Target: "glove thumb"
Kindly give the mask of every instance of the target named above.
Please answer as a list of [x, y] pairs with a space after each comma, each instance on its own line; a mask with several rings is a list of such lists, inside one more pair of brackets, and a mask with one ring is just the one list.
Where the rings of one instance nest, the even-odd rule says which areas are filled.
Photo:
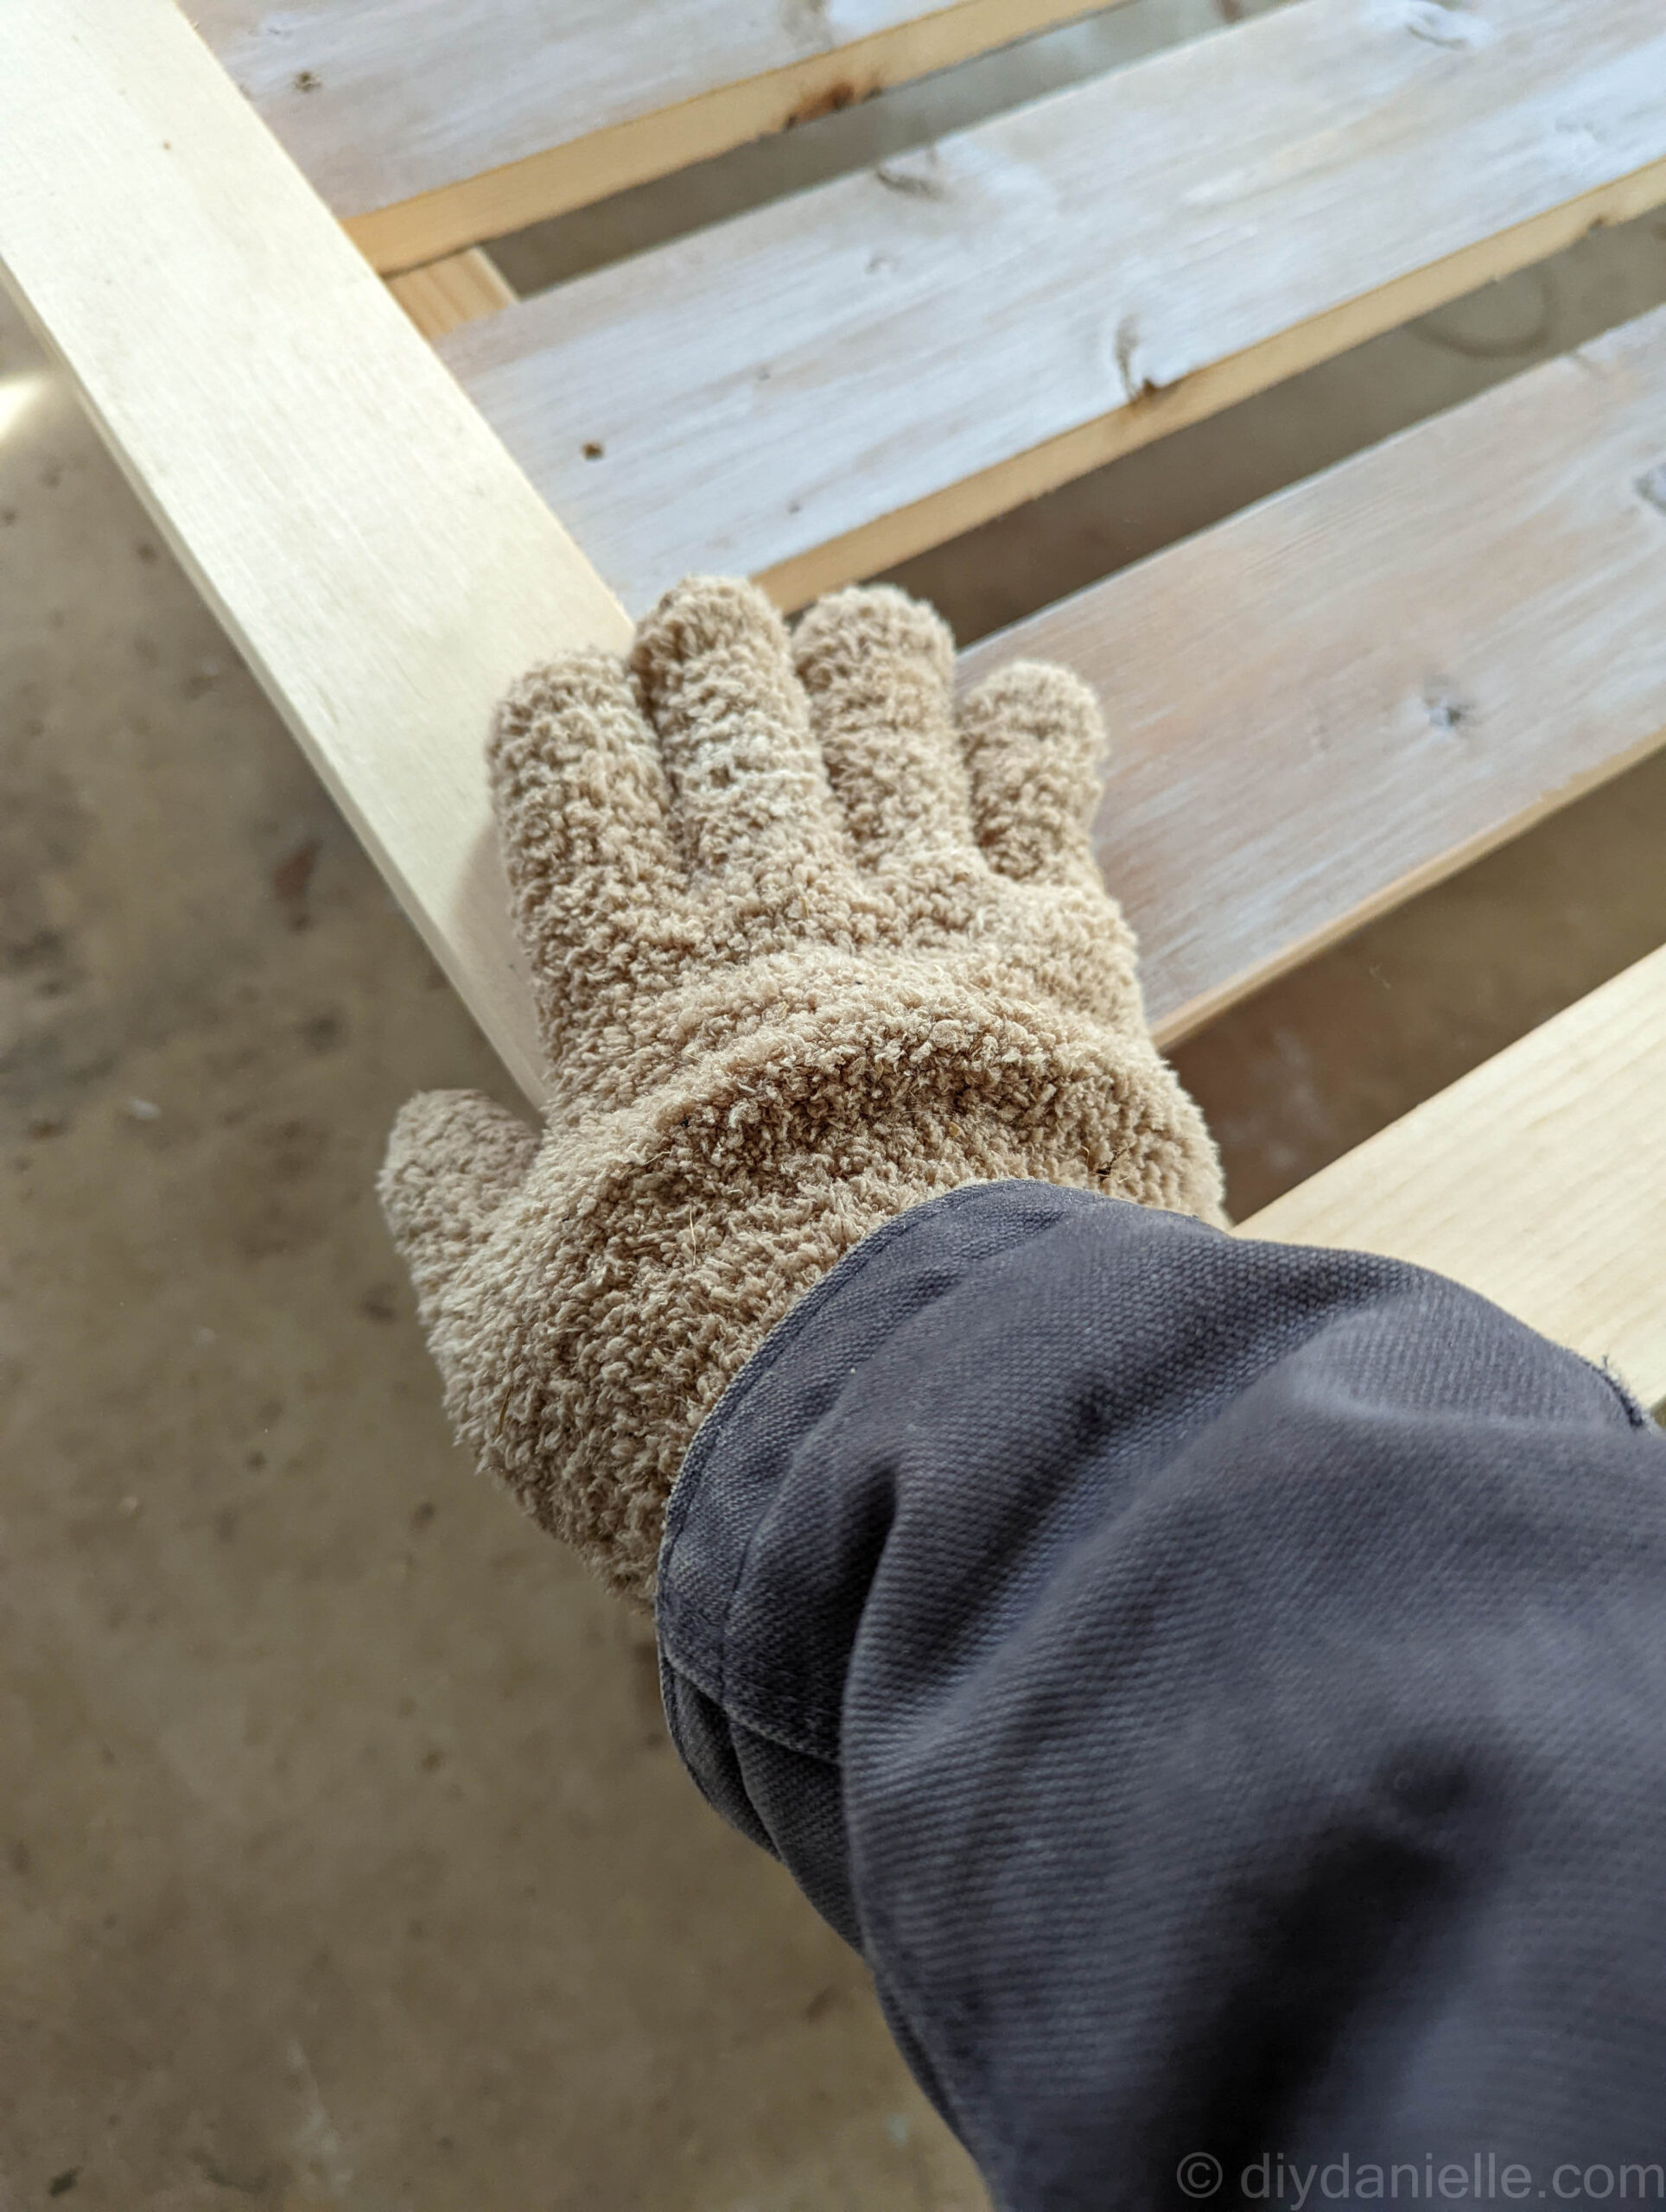
[[539, 1140], [518, 1118], [477, 1091], [454, 1090], [423, 1093], [407, 1102], [394, 1122], [378, 1183], [378, 1195], [394, 1243], [411, 1276], [423, 1325], [431, 1327], [446, 1290], [460, 1268], [486, 1237], [498, 1212], [519, 1185], [531, 1166]]

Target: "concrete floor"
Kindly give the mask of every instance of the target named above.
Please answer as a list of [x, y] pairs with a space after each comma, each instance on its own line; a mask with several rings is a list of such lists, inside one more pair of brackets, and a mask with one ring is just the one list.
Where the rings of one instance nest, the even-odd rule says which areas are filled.
[[[893, 2052], [863, 1974], [773, 1866], [709, 1815], [678, 1770], [658, 1717], [650, 1637], [459, 1460], [369, 1187], [390, 1116], [420, 1086], [507, 1084], [226, 641], [16, 322], [0, 315], [0, 2212], [57, 2201], [142, 2212], [255, 2206], [367, 2212], [974, 2212], [982, 2193]], [[1185, 1048], [1184, 1070], [1216, 1117], [1240, 1209], [1258, 1203], [1666, 937], [1666, 761], [1656, 760], [1263, 995]], [[1524, 360], [1666, 296], [1666, 226], [1644, 225], [1504, 289], [1192, 444], [1059, 496], [921, 571], [970, 634], [1059, 575], [1103, 567], [1374, 435]]]

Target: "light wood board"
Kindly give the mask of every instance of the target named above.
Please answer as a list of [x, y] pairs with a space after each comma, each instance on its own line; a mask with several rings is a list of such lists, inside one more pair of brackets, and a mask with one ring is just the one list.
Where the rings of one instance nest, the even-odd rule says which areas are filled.
[[1092, 10], [1083, 0], [959, 0], [933, 8], [906, 0], [189, 0], [192, 14], [232, 74], [378, 268], [393, 271], [590, 201]]
[[1652, 0], [1491, 0], [1461, 10], [1426, 0], [1307, 0], [995, 118], [941, 143], [576, 280], [442, 340], [442, 352], [535, 481], [633, 609], [690, 569], [758, 574], [786, 604], [880, 568], [1567, 243], [1596, 221], [1621, 219], [1666, 199], [1666, 10]]
[[981, 644], [962, 658], [968, 682], [1014, 655], [1065, 661], [1097, 686], [1112, 730], [1111, 781], [1095, 829], [1098, 860], [1141, 930], [1148, 1004], [1170, 1041], [1292, 963], [1428, 884], [1666, 741], [1666, 310], [1661, 310], [1357, 456]]
[[0, 268], [69, 368], [105, 438], [513, 1073], [532, 1092], [539, 1084], [527, 992], [513, 948], [486, 805], [481, 747], [493, 703], [517, 673], [542, 656], [584, 640], [619, 646], [630, 634], [625, 614], [170, 0], [6, 0], [0, 86]]
[[1382, 1252], [1439, 1270], [1476, 1289], [1553, 1338], [1615, 1367], [1647, 1406], [1666, 1400], [1666, 949], [1630, 969], [1240, 1226], [1240, 1235]]

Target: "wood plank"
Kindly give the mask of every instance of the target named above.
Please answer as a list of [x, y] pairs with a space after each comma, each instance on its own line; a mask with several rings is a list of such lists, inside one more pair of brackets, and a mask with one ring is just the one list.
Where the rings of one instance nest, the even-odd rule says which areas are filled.
[[1666, 199], [1666, 15], [1656, 0], [1489, 0], [1472, 10], [1426, 0], [1306, 0], [947, 137], [933, 149], [831, 183], [567, 284], [442, 341], [444, 354], [534, 480], [634, 608], [688, 569], [756, 573], [788, 604], [879, 568], [1565, 245], [1596, 222], [1625, 219]]
[[1666, 741], [1666, 308], [1385, 442], [982, 643], [962, 658], [967, 682], [1013, 656], [1064, 660], [1101, 691], [1112, 733], [1112, 779], [1095, 829], [1097, 856], [1141, 933], [1148, 1005], [1170, 1042], [1275, 975], [1459, 867]]
[[422, 334], [432, 341], [467, 323], [496, 313], [515, 303], [517, 295], [491, 257], [480, 247], [472, 247], [390, 278], [389, 289]]
[[105, 438], [513, 1073], [532, 1092], [539, 1086], [528, 993], [512, 945], [505, 892], [488, 825], [481, 742], [493, 702], [518, 672], [543, 655], [583, 640], [621, 646], [630, 629], [618, 605], [170, 0], [6, 0], [6, 66], [0, 73], [0, 268], [70, 370]]
[[1611, 1362], [1648, 1406], [1666, 1399], [1666, 950], [1663, 948], [1241, 1225], [1239, 1235], [1383, 1252], [1452, 1275], [1591, 1359]]
[[198, 27], [376, 265], [392, 271], [584, 204], [1093, 10], [1097, 0], [957, 0], [932, 8], [913, 0], [569, 0], [557, 10], [523, 0], [192, 0]]

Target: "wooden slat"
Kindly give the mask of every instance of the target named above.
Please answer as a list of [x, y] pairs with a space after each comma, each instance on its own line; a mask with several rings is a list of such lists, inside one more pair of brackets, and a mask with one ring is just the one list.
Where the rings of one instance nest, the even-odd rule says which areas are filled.
[[0, 86], [0, 266], [73, 374], [105, 436], [513, 1072], [532, 1091], [538, 1083], [527, 992], [512, 945], [505, 891], [488, 828], [481, 746], [493, 702], [516, 674], [543, 654], [582, 640], [620, 645], [630, 633], [623, 613], [315, 195], [169, 0], [6, 0]]
[[514, 304], [517, 295], [490, 257], [480, 247], [473, 247], [390, 278], [389, 289], [422, 334], [431, 340]]
[[1111, 727], [1113, 775], [1097, 825], [1097, 853], [1142, 935], [1148, 1004], [1170, 1041], [1279, 971], [1453, 869], [1666, 741], [1666, 310], [1661, 310], [1408, 431], [984, 642], [963, 658], [967, 681], [1014, 655], [1075, 665], [1102, 692]]
[[531, 475], [633, 607], [690, 569], [754, 572], [788, 603], [894, 561], [1567, 243], [1597, 221], [1621, 219], [1666, 199], [1666, 12], [1656, 0], [1491, 0], [1468, 10], [1424, 0], [1307, 0], [1040, 101], [901, 158], [579, 279], [442, 341], [444, 353]]
[[1243, 1236], [1379, 1251], [1441, 1271], [1477, 1289], [1553, 1338], [1616, 1368], [1649, 1406], [1666, 1398], [1666, 950], [1655, 953], [1240, 1226]]
[[514, 0], [191, 0], [198, 27], [378, 269], [396, 270], [586, 203], [1092, 10], [1096, 0], [958, 0], [932, 8], [915, 0], [566, 0], [557, 6]]

